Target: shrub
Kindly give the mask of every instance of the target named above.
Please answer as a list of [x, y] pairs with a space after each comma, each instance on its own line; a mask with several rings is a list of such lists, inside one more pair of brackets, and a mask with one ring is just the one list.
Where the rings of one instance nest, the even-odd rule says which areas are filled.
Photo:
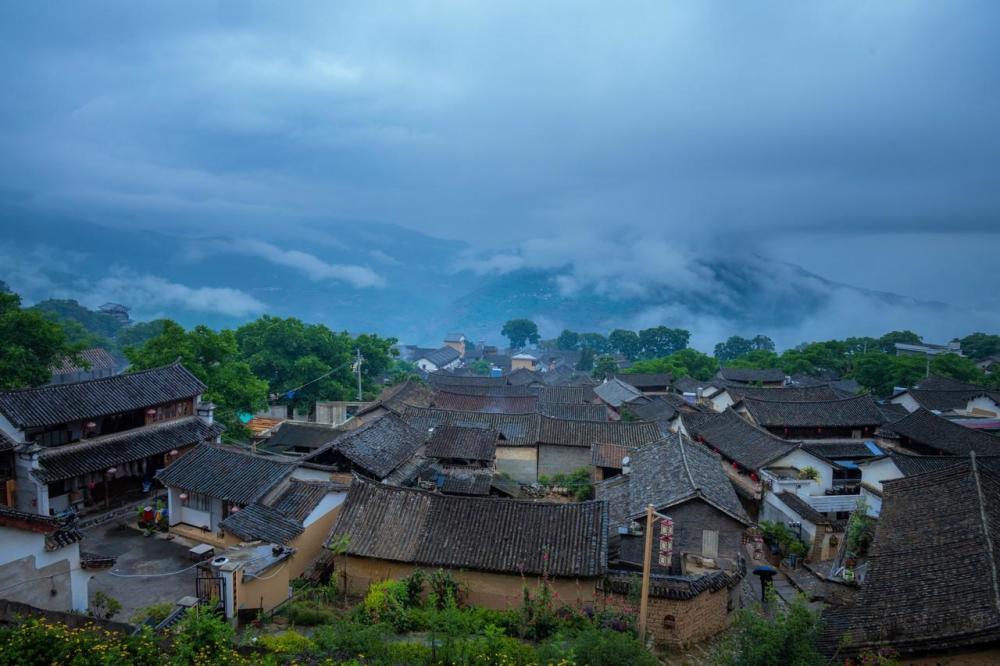
[[372, 622], [389, 624], [399, 631], [406, 631], [406, 612], [407, 588], [405, 583], [394, 580], [387, 580], [371, 586], [363, 602], [364, 613]]
[[136, 612], [130, 619], [130, 623], [138, 625], [148, 622], [154, 625], [158, 624], [167, 618], [174, 609], [174, 605], [168, 602], [165, 602], [144, 607]]
[[629, 664], [635, 666], [656, 666], [657, 662], [654, 656], [633, 635], [591, 627], [575, 633], [568, 642], [568, 651], [571, 659], [578, 666], [616, 666], [620, 664]]
[[290, 624], [301, 626], [312, 626], [330, 623], [335, 619], [335, 615], [332, 611], [317, 606], [313, 603], [309, 602], [294, 602], [285, 608], [282, 612]]
[[386, 639], [391, 632], [391, 628], [381, 625], [364, 624], [354, 623], [342, 620], [337, 620], [329, 624], [317, 627], [313, 633], [312, 639], [320, 651], [343, 658], [348, 658], [361, 654], [369, 656], [375, 656], [381, 653]]
[[776, 664], [791, 666], [817, 666], [825, 662], [816, 649], [815, 645], [819, 630], [819, 614], [808, 608], [803, 597], [799, 594], [787, 608], [776, 608], [772, 618], [767, 618], [751, 609], [744, 609], [738, 612], [729, 640], [724, 646], [716, 661], [722, 666], [769, 666]]
[[269, 651], [277, 654], [290, 655], [303, 655], [315, 652], [316, 648], [316, 644], [307, 637], [291, 630], [273, 635], [267, 635], [260, 637], [259, 644]]
[[90, 615], [95, 618], [110, 619], [119, 612], [121, 611], [122, 605], [118, 600], [101, 591], [97, 591], [94, 596], [94, 600], [90, 605]]
[[128, 637], [110, 632], [93, 625], [72, 629], [66, 626], [37, 619], [25, 619], [15, 627], [0, 630], [0, 664], [72, 664], [76, 666], [95, 666], [107, 664], [131, 664], [137, 666], [152, 666], [163, 663], [161, 652], [148, 629], [135, 636]]
[[244, 660], [232, 648], [234, 630], [225, 620], [211, 613], [192, 608], [184, 617], [176, 627], [173, 643], [174, 655], [171, 663], [177, 666], [187, 666], [191, 664], [223, 666], [242, 664]]

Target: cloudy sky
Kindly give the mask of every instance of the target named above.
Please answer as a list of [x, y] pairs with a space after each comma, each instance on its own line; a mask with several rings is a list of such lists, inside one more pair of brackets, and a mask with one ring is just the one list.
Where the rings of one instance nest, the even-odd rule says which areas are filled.
[[[976, 307], [998, 305], [1000, 243], [1000, 3], [960, 1], [725, 2], [662, 0], [648, 3], [512, 2], [277, 3], [139, 2], [5, 3], [0, 11], [0, 155], [0, 199], [135, 227], [267, 233], [278, 221], [331, 218], [391, 222], [487, 249], [497, 270], [530, 263], [553, 239], [574, 239], [580, 256], [599, 262], [608, 239], [625, 239], [632, 252], [618, 263], [672, 261], [692, 255], [757, 252], [794, 262], [835, 281]], [[331, 278], [379, 281], [351, 266], [337, 267]], [[249, 239], [246, 252], [261, 254], [264, 247]]]

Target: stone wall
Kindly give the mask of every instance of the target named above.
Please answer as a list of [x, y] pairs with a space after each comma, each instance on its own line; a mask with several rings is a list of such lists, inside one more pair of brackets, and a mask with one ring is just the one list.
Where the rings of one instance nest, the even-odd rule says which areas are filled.
[[[682, 648], [714, 636], [726, 629], [731, 621], [732, 610], [737, 606], [730, 601], [733, 594], [738, 594], [738, 586], [732, 590], [725, 588], [715, 591], [705, 591], [691, 599], [673, 599], [653, 597], [649, 599], [646, 628], [647, 634], [655, 643]], [[638, 618], [639, 610], [625, 595], [614, 593], [601, 593], [599, 601], [605, 605]]]
[[589, 468], [591, 464], [591, 452], [589, 447], [564, 446], [540, 444], [538, 448], [538, 476], [553, 476], [557, 474], [568, 474], [580, 468]]

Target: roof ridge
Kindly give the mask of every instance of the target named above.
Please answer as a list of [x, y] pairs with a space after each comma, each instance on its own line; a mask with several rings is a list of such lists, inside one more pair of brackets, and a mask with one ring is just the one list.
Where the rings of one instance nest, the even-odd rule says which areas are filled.
[[683, 440], [683, 435], [679, 433], [678, 442], [680, 448], [682, 463], [693, 491], [700, 494], [700, 487], [695, 482], [687, 460], [686, 451]]
[[838, 403], [846, 402], [860, 399], [871, 396], [870, 392], [860, 394], [841, 398], [821, 400], [798, 401], [778, 400], [774, 400], [750, 397], [744, 397], [740, 401], [760, 402], [764, 403], [785, 404], [806, 405], [815, 404]]
[[111, 381], [120, 380], [121, 378], [141, 375], [175, 367], [179, 367], [187, 373], [204, 387], [206, 385], [186, 368], [179, 359], [169, 364], [132, 372], [125, 372], [105, 377], [78, 380], [73, 382], [66, 382], [59, 384], [47, 384], [39, 386], [0, 390], [0, 395], [5, 394], [38, 392], [56, 390], [60, 390], [66, 387], [84, 384], [106, 383]]
[[43, 452], [50, 452], [43, 457], [57, 457], [64, 454], [74, 453], [87, 448], [94, 447], [144, 432], [151, 432], [166, 429], [170, 427], [193, 422], [196, 420], [203, 423], [210, 428], [215, 424], [207, 424], [201, 417], [194, 415], [190, 415], [182, 417], [155, 423], [140, 427], [90, 438], [64, 445], [44, 448]]
[[978, 467], [976, 461], [976, 454], [971, 450], [969, 456], [971, 469], [977, 493], [977, 497], [979, 506], [980, 522], [986, 544], [987, 555], [990, 565], [994, 598], [994, 605], [996, 612], [1000, 614], [1000, 580], [998, 580], [998, 574], [996, 558], [993, 547], [993, 540], [990, 533], [985, 501]]

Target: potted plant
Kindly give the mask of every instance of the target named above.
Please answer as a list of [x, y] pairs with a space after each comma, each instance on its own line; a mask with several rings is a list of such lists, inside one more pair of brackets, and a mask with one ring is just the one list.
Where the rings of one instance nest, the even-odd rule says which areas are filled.
[[799, 479], [804, 480], [818, 481], [820, 478], [820, 473], [815, 467], [807, 466], [799, 471]]

